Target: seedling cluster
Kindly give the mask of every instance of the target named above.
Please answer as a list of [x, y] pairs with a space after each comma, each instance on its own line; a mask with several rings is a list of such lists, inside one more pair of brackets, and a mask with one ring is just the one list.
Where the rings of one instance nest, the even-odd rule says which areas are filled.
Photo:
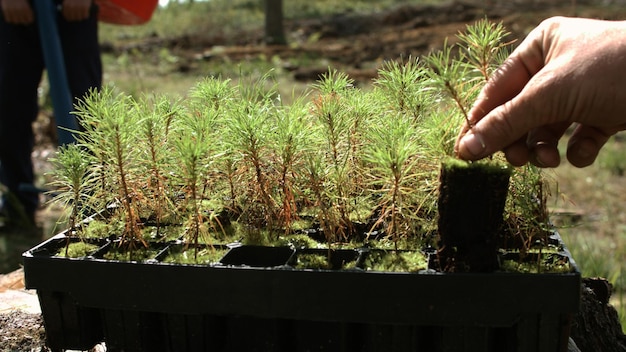
[[[201, 80], [183, 100], [165, 96], [131, 97], [108, 87], [93, 92], [78, 105], [76, 114], [83, 129], [76, 132], [78, 143], [60, 148], [53, 173], [54, 200], [68, 207], [70, 233], [85, 237], [88, 230], [79, 220], [105, 208], [107, 219], [118, 232], [120, 247], [134, 251], [149, 240], [182, 240], [195, 248], [236, 240], [255, 244], [302, 243], [302, 231], [313, 229], [329, 249], [350, 246], [376, 246], [397, 250], [436, 246], [438, 181], [441, 162], [453, 156], [453, 144], [475, 97], [507, 52], [503, 26], [482, 20], [457, 36], [458, 42], [422, 58], [409, 58], [384, 63], [371, 87], [358, 87], [346, 74], [330, 69], [309, 91], [286, 104], [271, 81], [271, 72], [254, 82], [238, 82], [212, 77]], [[505, 214], [505, 243], [523, 242], [527, 248], [547, 233], [546, 185], [537, 169], [530, 167], [513, 169]], [[506, 164], [500, 154], [480, 162]]]

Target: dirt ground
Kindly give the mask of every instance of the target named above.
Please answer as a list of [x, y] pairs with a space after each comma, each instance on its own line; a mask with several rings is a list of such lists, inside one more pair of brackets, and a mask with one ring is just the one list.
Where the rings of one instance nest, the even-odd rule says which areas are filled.
[[[183, 38], [152, 38], [138, 43], [128, 44], [146, 50], [157, 47], [168, 46], [184, 59], [179, 64], [178, 70], [192, 72], [198, 60], [230, 59], [234, 61], [264, 54], [268, 57], [279, 55], [283, 60], [300, 55], [313, 55], [326, 58], [336, 66], [341, 67], [355, 80], [369, 80], [376, 75], [376, 64], [386, 59], [421, 55], [441, 45], [446, 37], [453, 38], [466, 24], [485, 17], [495, 20], [501, 20], [511, 33], [511, 39], [521, 39], [543, 19], [557, 15], [589, 17], [607, 19], [625, 19], [626, 13], [625, 7], [609, 6], [610, 1], [554, 0], [490, 0], [480, 0], [433, 6], [422, 6], [408, 5], [373, 15], [338, 14], [333, 17], [295, 22], [288, 22], [286, 26], [289, 33], [306, 38], [315, 32], [319, 39], [313, 42], [303, 41], [300, 45], [283, 47], [262, 45], [260, 34], [243, 36], [249, 41], [233, 45], [208, 36], [190, 36]], [[0, 312], [0, 351], [47, 351], [45, 344], [45, 334], [40, 314], [36, 310], [36, 300], [24, 305], [22, 293], [33, 297], [34, 293], [23, 290], [23, 273], [19, 270], [6, 275], [0, 275], [0, 301], [6, 305]], [[48, 167], [46, 160], [53, 148], [53, 138], [48, 117], [44, 114], [35, 126], [37, 131], [37, 147], [33, 155], [36, 167], [40, 173]], [[309, 81], [317, 79], [319, 74], [328, 71], [326, 67], [288, 67], [293, 75], [294, 80]], [[40, 223], [49, 223], [51, 217], [59, 215], [43, 208], [38, 215]], [[129, 50], [128, 46], [118, 47], [106, 45], [105, 49], [114, 52]]]
[[[200, 60], [226, 60], [233, 62], [264, 56], [268, 58], [278, 56], [297, 81], [314, 81], [331, 66], [342, 69], [357, 81], [368, 81], [376, 75], [376, 71], [383, 60], [411, 56], [416, 57], [441, 47], [447, 37], [449, 43], [454, 42], [456, 34], [465, 29], [467, 24], [483, 18], [502, 22], [510, 34], [510, 40], [519, 42], [527, 33], [544, 19], [554, 16], [576, 16], [614, 20], [626, 18], [626, 9], [616, 4], [625, 4], [624, 0], [467, 0], [435, 5], [406, 5], [369, 15], [345, 13], [319, 19], [286, 21], [285, 27], [290, 46], [273, 46], [263, 45], [263, 31], [236, 33], [236, 38], [226, 37], [220, 34], [202, 33], [174, 38], [155, 37], [145, 40], [118, 45], [107, 45], [107, 50], [114, 52], [124, 52], [134, 48], [147, 53], [157, 48], [166, 47], [181, 59], [178, 64], [178, 71], [193, 74]], [[288, 60], [293, 57], [326, 58], [321, 67], [298, 66], [298, 60]]]

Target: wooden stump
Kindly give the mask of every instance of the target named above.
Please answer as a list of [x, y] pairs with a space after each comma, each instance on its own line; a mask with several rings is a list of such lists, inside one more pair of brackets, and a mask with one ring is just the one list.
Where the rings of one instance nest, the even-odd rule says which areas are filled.
[[624, 335], [618, 316], [617, 312], [614, 307], [609, 304], [609, 300], [612, 292], [612, 288], [609, 282], [601, 278], [584, 278], [582, 286], [581, 306], [580, 311], [575, 317], [572, 326], [570, 335], [581, 352], [622, 352], [626, 351], [626, 335]]

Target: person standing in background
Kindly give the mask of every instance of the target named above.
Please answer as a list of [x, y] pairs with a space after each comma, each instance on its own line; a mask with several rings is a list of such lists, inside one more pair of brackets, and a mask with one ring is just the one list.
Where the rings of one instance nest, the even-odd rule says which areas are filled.
[[[0, 182], [5, 188], [2, 196], [0, 210], [5, 218], [5, 226], [14, 227], [33, 227], [35, 223], [35, 213], [39, 203], [39, 196], [33, 189], [34, 175], [31, 157], [34, 141], [32, 125], [38, 114], [38, 89], [45, 66], [37, 22], [32, 0], [0, 0]], [[98, 36], [98, 9], [92, 0], [48, 0], [57, 2], [57, 25], [66, 68], [68, 82], [72, 96], [76, 99], [80, 99], [92, 88], [100, 88], [102, 84], [102, 67]]]

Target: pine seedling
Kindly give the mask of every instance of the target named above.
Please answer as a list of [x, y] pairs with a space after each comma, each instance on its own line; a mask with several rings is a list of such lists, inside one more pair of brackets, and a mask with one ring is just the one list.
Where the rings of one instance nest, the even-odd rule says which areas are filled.
[[350, 217], [349, 200], [352, 188], [350, 177], [352, 171], [350, 161], [351, 149], [351, 127], [355, 125], [351, 118], [355, 116], [350, 114], [345, 96], [353, 89], [353, 82], [346, 74], [332, 70], [313, 86], [319, 91], [319, 96], [314, 100], [312, 113], [320, 126], [319, 132], [321, 133], [323, 143], [322, 147], [327, 156], [330, 167], [330, 172], [328, 176], [330, 181], [328, 185], [333, 193], [332, 201], [340, 214], [341, 222], [338, 234], [346, 240], [352, 229], [352, 223]]
[[497, 67], [502, 63], [509, 53], [508, 48], [511, 42], [504, 42], [504, 40], [510, 33], [506, 31], [502, 23], [494, 23], [486, 19], [482, 19], [470, 25], [466, 25], [466, 31], [458, 34], [464, 60], [472, 67], [479, 72], [483, 80], [487, 82]]
[[[541, 171], [533, 166], [527, 166], [514, 169], [509, 189], [511, 195], [507, 200], [507, 221], [508, 231], [524, 243], [524, 248], [528, 249], [536, 241], [545, 241], [549, 226], [547, 206], [547, 197], [549, 193], [549, 182]], [[504, 40], [509, 34], [501, 23], [495, 23], [485, 20], [481, 20], [471, 25], [468, 25], [466, 31], [458, 35], [463, 58], [473, 70], [478, 72], [481, 79], [477, 86], [481, 86], [488, 81], [495, 70], [505, 59], [509, 54], [509, 47], [511, 43]]]
[[453, 47], [448, 45], [446, 40], [443, 48], [439, 51], [430, 54], [425, 58], [426, 62], [429, 66], [428, 75], [430, 79], [430, 84], [434, 87], [435, 91], [452, 100], [456, 108], [469, 126], [471, 126], [470, 122], [468, 118], [469, 107], [474, 97], [473, 93], [475, 90], [473, 78], [467, 64], [453, 56]]
[[212, 166], [208, 173], [213, 175], [207, 179], [207, 185], [213, 188], [219, 187], [221, 181], [226, 180], [228, 191], [227, 198], [231, 201], [223, 205], [233, 214], [238, 213], [236, 202], [237, 197], [236, 184], [238, 155], [233, 152], [225, 138], [221, 138], [227, 129], [228, 123], [227, 110], [231, 109], [238, 93], [229, 79], [222, 79], [215, 77], [208, 77], [197, 83], [190, 92], [187, 106], [190, 114], [199, 117], [210, 116], [213, 121], [214, 132], [211, 143], [213, 157], [211, 162]]
[[288, 107], [283, 105], [279, 106], [275, 116], [275, 126], [273, 142], [271, 146], [273, 158], [277, 175], [281, 199], [281, 204], [278, 216], [280, 222], [284, 228], [286, 233], [290, 232], [292, 222], [297, 219], [298, 210], [296, 196], [301, 191], [297, 189], [297, 180], [300, 173], [304, 155], [311, 144], [309, 136], [314, 129], [308, 117], [305, 103], [303, 98], [298, 98]]
[[[423, 180], [429, 177], [428, 173], [438, 168], [438, 160], [443, 155], [451, 155], [456, 130], [459, 122], [455, 116], [451, 117], [448, 111], [442, 114], [441, 109], [450, 109], [446, 107], [442, 108], [440, 92], [433, 90], [429, 69], [419, 58], [410, 58], [405, 62], [391, 61], [384, 64], [379, 73], [379, 78], [374, 82], [375, 88], [367, 99], [384, 102], [385, 109], [377, 112], [378, 117], [373, 120], [369, 125], [386, 125], [390, 123], [388, 115], [396, 112], [400, 118], [410, 117], [414, 128], [419, 136], [419, 151], [422, 160], [420, 168], [423, 174], [420, 179]], [[390, 121], [396, 121], [395, 115]]]
[[239, 182], [240, 170], [238, 168], [240, 161], [240, 154], [225, 146], [230, 144], [222, 139], [218, 139], [218, 151], [215, 157], [215, 173], [218, 180], [225, 189], [226, 194], [225, 195], [224, 210], [233, 217], [237, 217], [241, 214], [241, 210], [237, 202], [239, 195]]
[[398, 114], [384, 117], [391, 122], [372, 126], [367, 135], [367, 144], [365, 150], [365, 158], [369, 166], [368, 171], [373, 189], [378, 196], [377, 217], [374, 227], [385, 223], [385, 232], [393, 241], [397, 251], [398, 243], [402, 234], [406, 234], [416, 220], [416, 209], [412, 206], [420, 195], [416, 186], [420, 162], [420, 133], [412, 122], [411, 117]]
[[200, 115], [213, 114], [217, 113], [216, 118], [219, 118], [220, 113], [232, 103], [234, 98], [235, 98], [236, 92], [229, 79], [222, 79], [214, 77], [210, 77], [202, 80], [194, 86], [190, 93], [190, 107], [195, 113]]
[[511, 195], [507, 200], [507, 216], [506, 223], [508, 231], [513, 238], [517, 238], [523, 245], [521, 249], [524, 252], [531, 248], [537, 241], [545, 245], [551, 227], [547, 205], [547, 199], [550, 194], [550, 183], [545, 174], [540, 169], [533, 165], [527, 165], [515, 169], [509, 191]]
[[378, 72], [378, 78], [373, 82], [376, 89], [376, 94], [380, 94], [384, 99], [385, 105], [392, 109], [412, 116], [415, 122], [419, 121], [423, 109], [428, 103], [427, 95], [423, 88], [427, 75], [426, 69], [420, 62], [418, 58], [409, 58], [406, 62], [390, 61], [385, 62], [382, 67]]
[[204, 223], [204, 219], [201, 204], [205, 196], [205, 187], [211, 165], [214, 160], [215, 151], [213, 142], [216, 123], [215, 114], [199, 116], [193, 113], [181, 114], [175, 125], [176, 129], [170, 137], [173, 143], [174, 154], [179, 166], [176, 177], [182, 185], [189, 212], [185, 235], [190, 243], [194, 243], [194, 255], [197, 256], [199, 241], [200, 237], [208, 233]]
[[236, 155], [240, 162], [238, 166], [242, 183], [241, 189], [247, 193], [242, 197], [242, 215], [257, 229], [266, 226], [271, 230], [276, 226], [276, 202], [272, 192], [276, 189], [273, 178], [269, 176], [270, 144], [269, 139], [274, 133], [273, 120], [277, 110], [271, 99], [275, 94], [275, 90], [266, 91], [260, 81], [250, 86], [241, 86], [240, 95], [238, 104], [232, 104], [228, 114], [224, 116], [223, 122], [225, 131], [223, 148]]
[[168, 196], [166, 175], [171, 157], [168, 145], [168, 133], [173, 120], [179, 116], [181, 108], [175, 103], [171, 103], [167, 97], [159, 96], [152, 104], [152, 108], [148, 107], [148, 101], [139, 102], [146, 113], [140, 125], [138, 146], [143, 147], [138, 154], [139, 164], [145, 170], [146, 186], [144, 190], [149, 200], [151, 212], [147, 216], [153, 217], [156, 228], [156, 238], [160, 237], [162, 221], [167, 214], [166, 210], [173, 207]]
[[[449, 45], [446, 41], [440, 51], [429, 54], [424, 60], [428, 66], [427, 74], [430, 80], [430, 84], [435, 92], [452, 101], [454, 108], [462, 116], [467, 126], [472, 127], [472, 123], [468, 120], [468, 115], [471, 104], [476, 98], [480, 90], [489, 79], [494, 70], [500, 65], [508, 53], [507, 48], [510, 43], [503, 43], [503, 39], [508, 35], [501, 23], [496, 24], [483, 19], [474, 24], [466, 26], [466, 31], [457, 35], [461, 42], [456, 46]], [[452, 152], [455, 136], [448, 136], [448, 132], [457, 130], [448, 128], [440, 139], [444, 144], [442, 149], [448, 153]], [[460, 125], [453, 116], [451, 122], [444, 117], [451, 114], [447, 111], [442, 111], [433, 117], [439, 120], [437, 124], [443, 123], [448, 126]], [[444, 132], [443, 128], [435, 129]]]
[[[55, 157], [50, 159], [53, 168], [49, 173], [53, 180], [47, 185], [54, 190], [49, 192], [53, 197], [50, 201], [50, 203], [59, 205], [66, 209], [70, 209], [67, 219], [68, 233], [81, 235], [80, 229], [77, 225], [87, 213], [93, 209], [94, 198], [93, 193], [96, 182], [93, 166], [93, 157], [80, 146], [75, 144], [69, 144], [59, 148]], [[69, 246], [69, 235], [67, 245]]]
[[[366, 143], [365, 136], [372, 122], [385, 111], [383, 107], [379, 106], [377, 99], [373, 96], [374, 94], [365, 93], [360, 90], [355, 89], [347, 91], [344, 95], [346, 107], [347, 119], [350, 123], [349, 125], [348, 142], [349, 148], [346, 168], [347, 168], [350, 181], [350, 203], [353, 204], [360, 201], [361, 196], [365, 190], [363, 171], [364, 164], [363, 157], [363, 149]], [[353, 217], [356, 215], [358, 220], [362, 220], [358, 211], [352, 211]]]
[[142, 112], [138, 110], [135, 102], [130, 96], [113, 95], [113, 88], [107, 87], [98, 92], [91, 92], [85, 100], [78, 104], [76, 112], [85, 131], [78, 135], [79, 142], [101, 163], [99, 169], [103, 171], [101, 192], [104, 196], [110, 192], [116, 196], [115, 201], [121, 206], [125, 220], [125, 225], [120, 246], [127, 245], [132, 252], [137, 241], [147, 246], [140, 233], [138, 208], [139, 194], [134, 190], [141, 188], [133, 182], [138, 178], [133, 173], [135, 165], [133, 151], [138, 141], [136, 133], [141, 119]]
[[312, 202], [316, 217], [324, 234], [328, 247], [328, 258], [330, 259], [332, 244], [336, 242], [342, 232], [341, 227], [342, 227], [340, 215], [333, 203], [333, 195], [328, 193], [329, 175], [329, 170], [322, 155], [311, 150], [306, 154], [303, 166], [307, 187], [313, 198]]

